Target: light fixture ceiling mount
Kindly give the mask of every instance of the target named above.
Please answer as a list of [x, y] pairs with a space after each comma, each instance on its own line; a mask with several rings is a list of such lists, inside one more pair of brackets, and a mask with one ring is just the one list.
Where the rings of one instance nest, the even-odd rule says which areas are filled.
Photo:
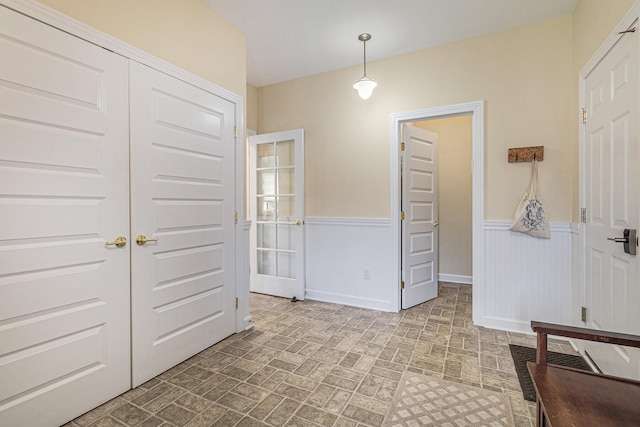
[[371, 35], [368, 33], [363, 33], [358, 36], [358, 40], [363, 41], [364, 63], [364, 70], [363, 77], [353, 84], [353, 88], [357, 91], [359, 96], [363, 99], [368, 99], [372, 95], [373, 89], [377, 86], [377, 82], [367, 77], [366, 72], [366, 42], [371, 39]]

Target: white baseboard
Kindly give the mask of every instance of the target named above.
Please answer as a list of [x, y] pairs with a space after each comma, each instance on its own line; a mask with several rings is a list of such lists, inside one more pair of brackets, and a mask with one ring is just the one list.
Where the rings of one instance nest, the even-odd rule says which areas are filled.
[[396, 310], [391, 310], [390, 302], [378, 299], [368, 298], [361, 296], [353, 296], [337, 293], [326, 292], [315, 290], [307, 290], [306, 295], [307, 299], [330, 303], [341, 304], [356, 307], [388, 312]]
[[456, 283], [463, 284], [467, 284], [471, 285], [473, 281], [471, 276], [459, 275], [439, 273], [438, 276], [438, 280], [440, 281]]

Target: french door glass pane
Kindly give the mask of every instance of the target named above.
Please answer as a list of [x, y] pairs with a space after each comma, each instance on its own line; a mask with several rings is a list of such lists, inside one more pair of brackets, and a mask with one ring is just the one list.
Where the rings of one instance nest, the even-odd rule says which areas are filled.
[[277, 252], [278, 272], [278, 277], [281, 277], [295, 279], [295, 254], [286, 252]]
[[257, 252], [257, 260], [258, 274], [276, 276], [276, 252], [270, 251], [261, 251], [263, 250]]
[[295, 216], [295, 196], [281, 196], [277, 198], [278, 200], [278, 221], [293, 221]]
[[276, 207], [275, 203], [276, 197], [257, 197], [257, 221], [271, 221], [275, 220], [275, 211]]
[[277, 173], [278, 173], [278, 194], [295, 194], [295, 170], [292, 168], [288, 168], [286, 169], [279, 169]]
[[294, 250], [294, 229], [295, 225], [288, 225], [278, 224], [277, 227], [278, 234], [277, 237], [277, 249], [282, 250]]
[[276, 228], [275, 224], [259, 223], [258, 225], [257, 223], [258, 248], [276, 249]]
[[275, 161], [274, 144], [270, 143], [266, 143], [264, 144], [259, 144], [257, 147], [257, 168], [275, 167]]
[[277, 147], [276, 149], [277, 155], [277, 167], [289, 166], [293, 166], [295, 163], [295, 145], [293, 140], [289, 140], [287, 141], [279, 141], [276, 143]]
[[275, 170], [271, 169], [272, 170], [265, 170], [257, 171], [257, 195], [273, 195], [276, 193], [275, 178]]

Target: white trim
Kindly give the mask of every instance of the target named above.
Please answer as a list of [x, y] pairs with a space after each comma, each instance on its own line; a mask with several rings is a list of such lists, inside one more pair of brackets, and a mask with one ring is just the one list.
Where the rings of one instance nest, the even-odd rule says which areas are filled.
[[470, 285], [473, 283], [472, 276], [460, 275], [449, 274], [439, 273], [438, 276], [438, 281], [441, 281], [462, 284], [466, 284]]
[[[484, 123], [484, 100], [466, 103], [391, 114], [390, 121], [390, 176], [391, 182], [390, 193], [392, 269], [395, 279], [395, 283], [399, 283], [401, 279], [400, 273], [401, 257], [400, 215], [398, 207], [400, 206], [400, 126], [404, 123], [414, 122], [436, 118], [472, 115], [472, 258], [472, 266], [474, 287], [473, 298], [473, 317], [474, 323], [481, 318], [483, 311], [484, 258], [483, 254], [484, 242]], [[394, 287], [391, 305], [396, 311], [400, 311], [400, 289]]]
[[[511, 225], [511, 221], [485, 221], [484, 228], [486, 230], [508, 230]], [[550, 227], [551, 232], [564, 232], [568, 233], [572, 232], [572, 224], [567, 222], [551, 222]]]
[[395, 311], [389, 301], [379, 299], [358, 297], [354, 297], [342, 294], [311, 290], [307, 290], [306, 294], [306, 298], [312, 300], [336, 304], [339, 304], [387, 312], [391, 312]]
[[304, 220], [305, 224], [310, 225], [335, 225], [350, 226], [383, 227], [390, 227], [391, 223], [390, 219], [356, 218], [319, 217], [306, 217]]
[[569, 225], [571, 234], [579, 235], [582, 227], [581, 227], [580, 223], [570, 223]]
[[250, 300], [248, 297], [250, 293], [249, 247], [250, 247], [250, 232], [252, 225], [252, 221], [246, 220], [242, 223], [243, 237], [243, 258], [244, 262], [241, 288], [243, 292], [247, 297], [246, 301], [239, 299], [238, 316], [240, 320], [237, 324], [237, 332], [239, 332], [253, 328], [252, 318], [250, 311]]

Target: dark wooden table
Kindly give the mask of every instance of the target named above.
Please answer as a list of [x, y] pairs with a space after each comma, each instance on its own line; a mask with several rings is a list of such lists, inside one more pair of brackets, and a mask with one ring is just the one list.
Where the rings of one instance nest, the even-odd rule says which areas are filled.
[[626, 426], [640, 426], [640, 383], [633, 381], [604, 376], [594, 373], [528, 362], [527, 365], [537, 392], [538, 398], [537, 402], [538, 408], [537, 422], [539, 427], [585, 427], [596, 426], [600, 427], [611, 426], [619, 427]]

